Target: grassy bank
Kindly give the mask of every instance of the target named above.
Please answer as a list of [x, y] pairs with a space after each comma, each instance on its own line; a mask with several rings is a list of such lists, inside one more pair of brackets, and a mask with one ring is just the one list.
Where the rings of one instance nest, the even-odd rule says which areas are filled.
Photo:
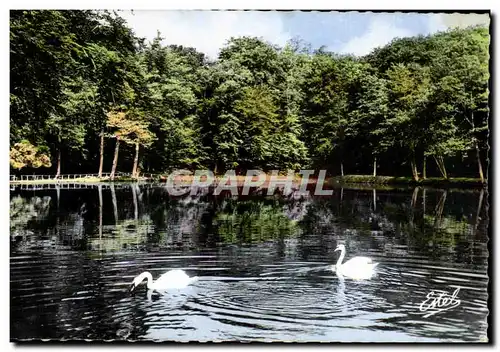
[[479, 178], [451, 178], [447, 179], [441, 178], [431, 178], [421, 179], [417, 182], [413, 178], [409, 177], [381, 176], [361, 175], [347, 175], [342, 177], [340, 176], [329, 178], [329, 184], [359, 184], [382, 185], [407, 185], [416, 186], [420, 185], [425, 186], [438, 186], [469, 187], [483, 187], [484, 185]]
[[[446, 187], [479, 188], [485, 186], [479, 178], [451, 178], [447, 179], [441, 178], [430, 178], [422, 179], [417, 182], [410, 177], [381, 176], [361, 175], [347, 175], [345, 176], [338, 176], [327, 178], [326, 183], [332, 186], [345, 185], [384, 186], [423, 186]], [[138, 180], [127, 176], [119, 176], [112, 181], [107, 177], [100, 178], [96, 177], [89, 177], [69, 179], [17, 180], [9, 182], [13, 185], [20, 184], [43, 184], [78, 183], [120, 182], [137, 182]], [[175, 176], [175, 183], [191, 184], [194, 178], [192, 175]], [[166, 176], [152, 178], [140, 177], [139, 181], [148, 182], [165, 182], [167, 177]], [[238, 186], [243, 186], [248, 177], [238, 175], [236, 178]], [[267, 175], [265, 182], [260, 186], [265, 188], [269, 184], [272, 175]], [[301, 177], [297, 173], [293, 180], [295, 184], [301, 183]], [[313, 184], [316, 182], [315, 178], [310, 178], [308, 183]], [[280, 176], [277, 178], [281, 181], [286, 180], [286, 176]], [[222, 179], [224, 175], [216, 176], [216, 182]], [[257, 177], [253, 177], [251, 181], [257, 181]]]

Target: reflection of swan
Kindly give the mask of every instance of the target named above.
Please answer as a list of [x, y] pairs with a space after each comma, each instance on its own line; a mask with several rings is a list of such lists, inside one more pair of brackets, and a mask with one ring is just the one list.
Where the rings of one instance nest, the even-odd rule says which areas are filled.
[[130, 288], [131, 291], [135, 289], [145, 279], [147, 279], [147, 286], [148, 290], [154, 290], [159, 291], [169, 289], [184, 288], [194, 282], [198, 280], [198, 277], [191, 278], [182, 270], [177, 269], [166, 272], [162, 275], [154, 282], [152, 276], [150, 272], [144, 272], [139, 275], [134, 279]]
[[336, 251], [340, 250], [341, 254], [336, 264], [333, 268], [336, 271], [338, 275], [360, 280], [363, 279], [369, 279], [375, 274], [374, 270], [378, 263], [373, 263], [371, 258], [365, 257], [355, 257], [342, 264], [346, 251], [345, 246], [342, 244], [337, 246]]
[[337, 271], [337, 276], [339, 280], [339, 283], [337, 291], [337, 296], [338, 302], [340, 307], [342, 307], [342, 311], [347, 311], [347, 306], [345, 292], [345, 287], [344, 276], [338, 272]]

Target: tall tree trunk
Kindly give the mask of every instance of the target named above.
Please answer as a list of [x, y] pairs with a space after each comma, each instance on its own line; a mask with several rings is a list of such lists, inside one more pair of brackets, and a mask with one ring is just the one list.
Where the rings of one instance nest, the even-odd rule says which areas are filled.
[[56, 176], [55, 174], [55, 179], [59, 178], [59, 177], [61, 173], [61, 151], [59, 148], [58, 152], [57, 167]]
[[410, 160], [412, 172], [413, 178], [417, 183], [419, 180], [417, 167], [415, 159], [415, 157], [413, 154], [411, 161]]
[[[477, 136], [473, 136], [474, 146], [476, 151], [476, 155], [478, 164], [479, 171], [479, 175], [482, 183], [484, 183], [484, 177], [481, 160], [480, 159], [480, 152], [477, 138], [475, 137]], [[472, 110], [471, 115], [471, 120], [469, 121], [471, 124], [472, 130], [473, 132], [475, 131], [475, 127], [474, 114]]]
[[114, 179], [117, 166], [119, 149], [120, 141], [118, 137], [116, 139], [116, 145], [114, 155], [113, 163], [110, 177], [112, 181]]
[[135, 148], [135, 154], [133, 166], [132, 175], [133, 178], [137, 178], [138, 177], [137, 170], [138, 165], [139, 151], [139, 143], [136, 143]]
[[101, 178], [102, 178], [103, 163], [104, 147], [104, 130], [101, 130], [100, 139], [100, 159], [98, 177]]
[[475, 141], [475, 145], [477, 161], [478, 162], [479, 174], [482, 183], [484, 183], [485, 182], [484, 177], [482, 165], [480, 157], [480, 152], [479, 147], [476, 139]]
[[439, 162], [437, 157], [434, 154], [433, 157], [439, 170], [441, 174], [442, 175], [443, 175], [443, 171], [442, 170]]
[[446, 165], [444, 163], [444, 159], [441, 155], [441, 163], [443, 166], [444, 178], [447, 179], [448, 179], [448, 173], [446, 171]]
[[446, 179], [448, 178], [445, 165], [444, 162], [444, 158], [440, 155], [436, 156], [434, 156], [434, 158], [442, 176]]
[[341, 169], [341, 176], [344, 177], [344, 171], [343, 162], [342, 160], [340, 165]]
[[426, 178], [426, 157], [424, 154], [423, 161], [423, 166], [422, 179], [425, 180]]
[[373, 176], [376, 177], [377, 163], [377, 158], [375, 155], [374, 159], [373, 168]]
[[445, 179], [448, 179], [446, 168], [444, 161], [444, 160], [443, 156], [440, 156], [440, 161], [442, 166], [443, 174], [443, 175]]

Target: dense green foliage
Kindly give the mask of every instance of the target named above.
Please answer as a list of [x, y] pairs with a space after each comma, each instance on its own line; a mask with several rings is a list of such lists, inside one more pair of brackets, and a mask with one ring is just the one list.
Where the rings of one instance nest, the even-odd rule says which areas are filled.
[[292, 41], [282, 48], [252, 37], [231, 38], [214, 61], [194, 49], [175, 45], [163, 46], [160, 34], [150, 44], [137, 37], [118, 14], [88, 11], [11, 11], [10, 22], [11, 91], [10, 138], [11, 148], [28, 142], [34, 150], [42, 150], [51, 158], [51, 163], [10, 162], [14, 172], [33, 172], [34, 167], [52, 167], [36, 173], [95, 173], [115, 169], [137, 173], [164, 173], [176, 168], [206, 167], [220, 173], [226, 170], [323, 168], [334, 174], [412, 175], [415, 180], [429, 176], [484, 176], [488, 152], [489, 29], [482, 27], [451, 30], [429, 36], [398, 39], [364, 57], [339, 56], [321, 48], [315, 51], [297, 41]]

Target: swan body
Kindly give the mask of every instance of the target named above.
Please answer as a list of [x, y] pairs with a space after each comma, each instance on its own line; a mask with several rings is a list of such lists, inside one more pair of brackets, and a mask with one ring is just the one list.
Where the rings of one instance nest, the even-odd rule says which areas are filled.
[[154, 282], [152, 276], [150, 272], [144, 272], [139, 275], [134, 279], [130, 288], [130, 291], [132, 291], [145, 279], [147, 279], [147, 286], [148, 290], [153, 290], [160, 291], [170, 289], [177, 289], [184, 288], [194, 282], [198, 280], [198, 277], [190, 277], [182, 270], [178, 269], [174, 269], [167, 272], [163, 274]]
[[373, 262], [371, 258], [367, 257], [358, 256], [351, 259], [342, 264], [342, 262], [345, 256], [345, 246], [342, 244], [337, 246], [336, 251], [340, 250], [341, 254], [336, 264], [333, 268], [339, 276], [352, 278], [358, 280], [369, 279], [375, 274], [374, 270], [378, 264]]

